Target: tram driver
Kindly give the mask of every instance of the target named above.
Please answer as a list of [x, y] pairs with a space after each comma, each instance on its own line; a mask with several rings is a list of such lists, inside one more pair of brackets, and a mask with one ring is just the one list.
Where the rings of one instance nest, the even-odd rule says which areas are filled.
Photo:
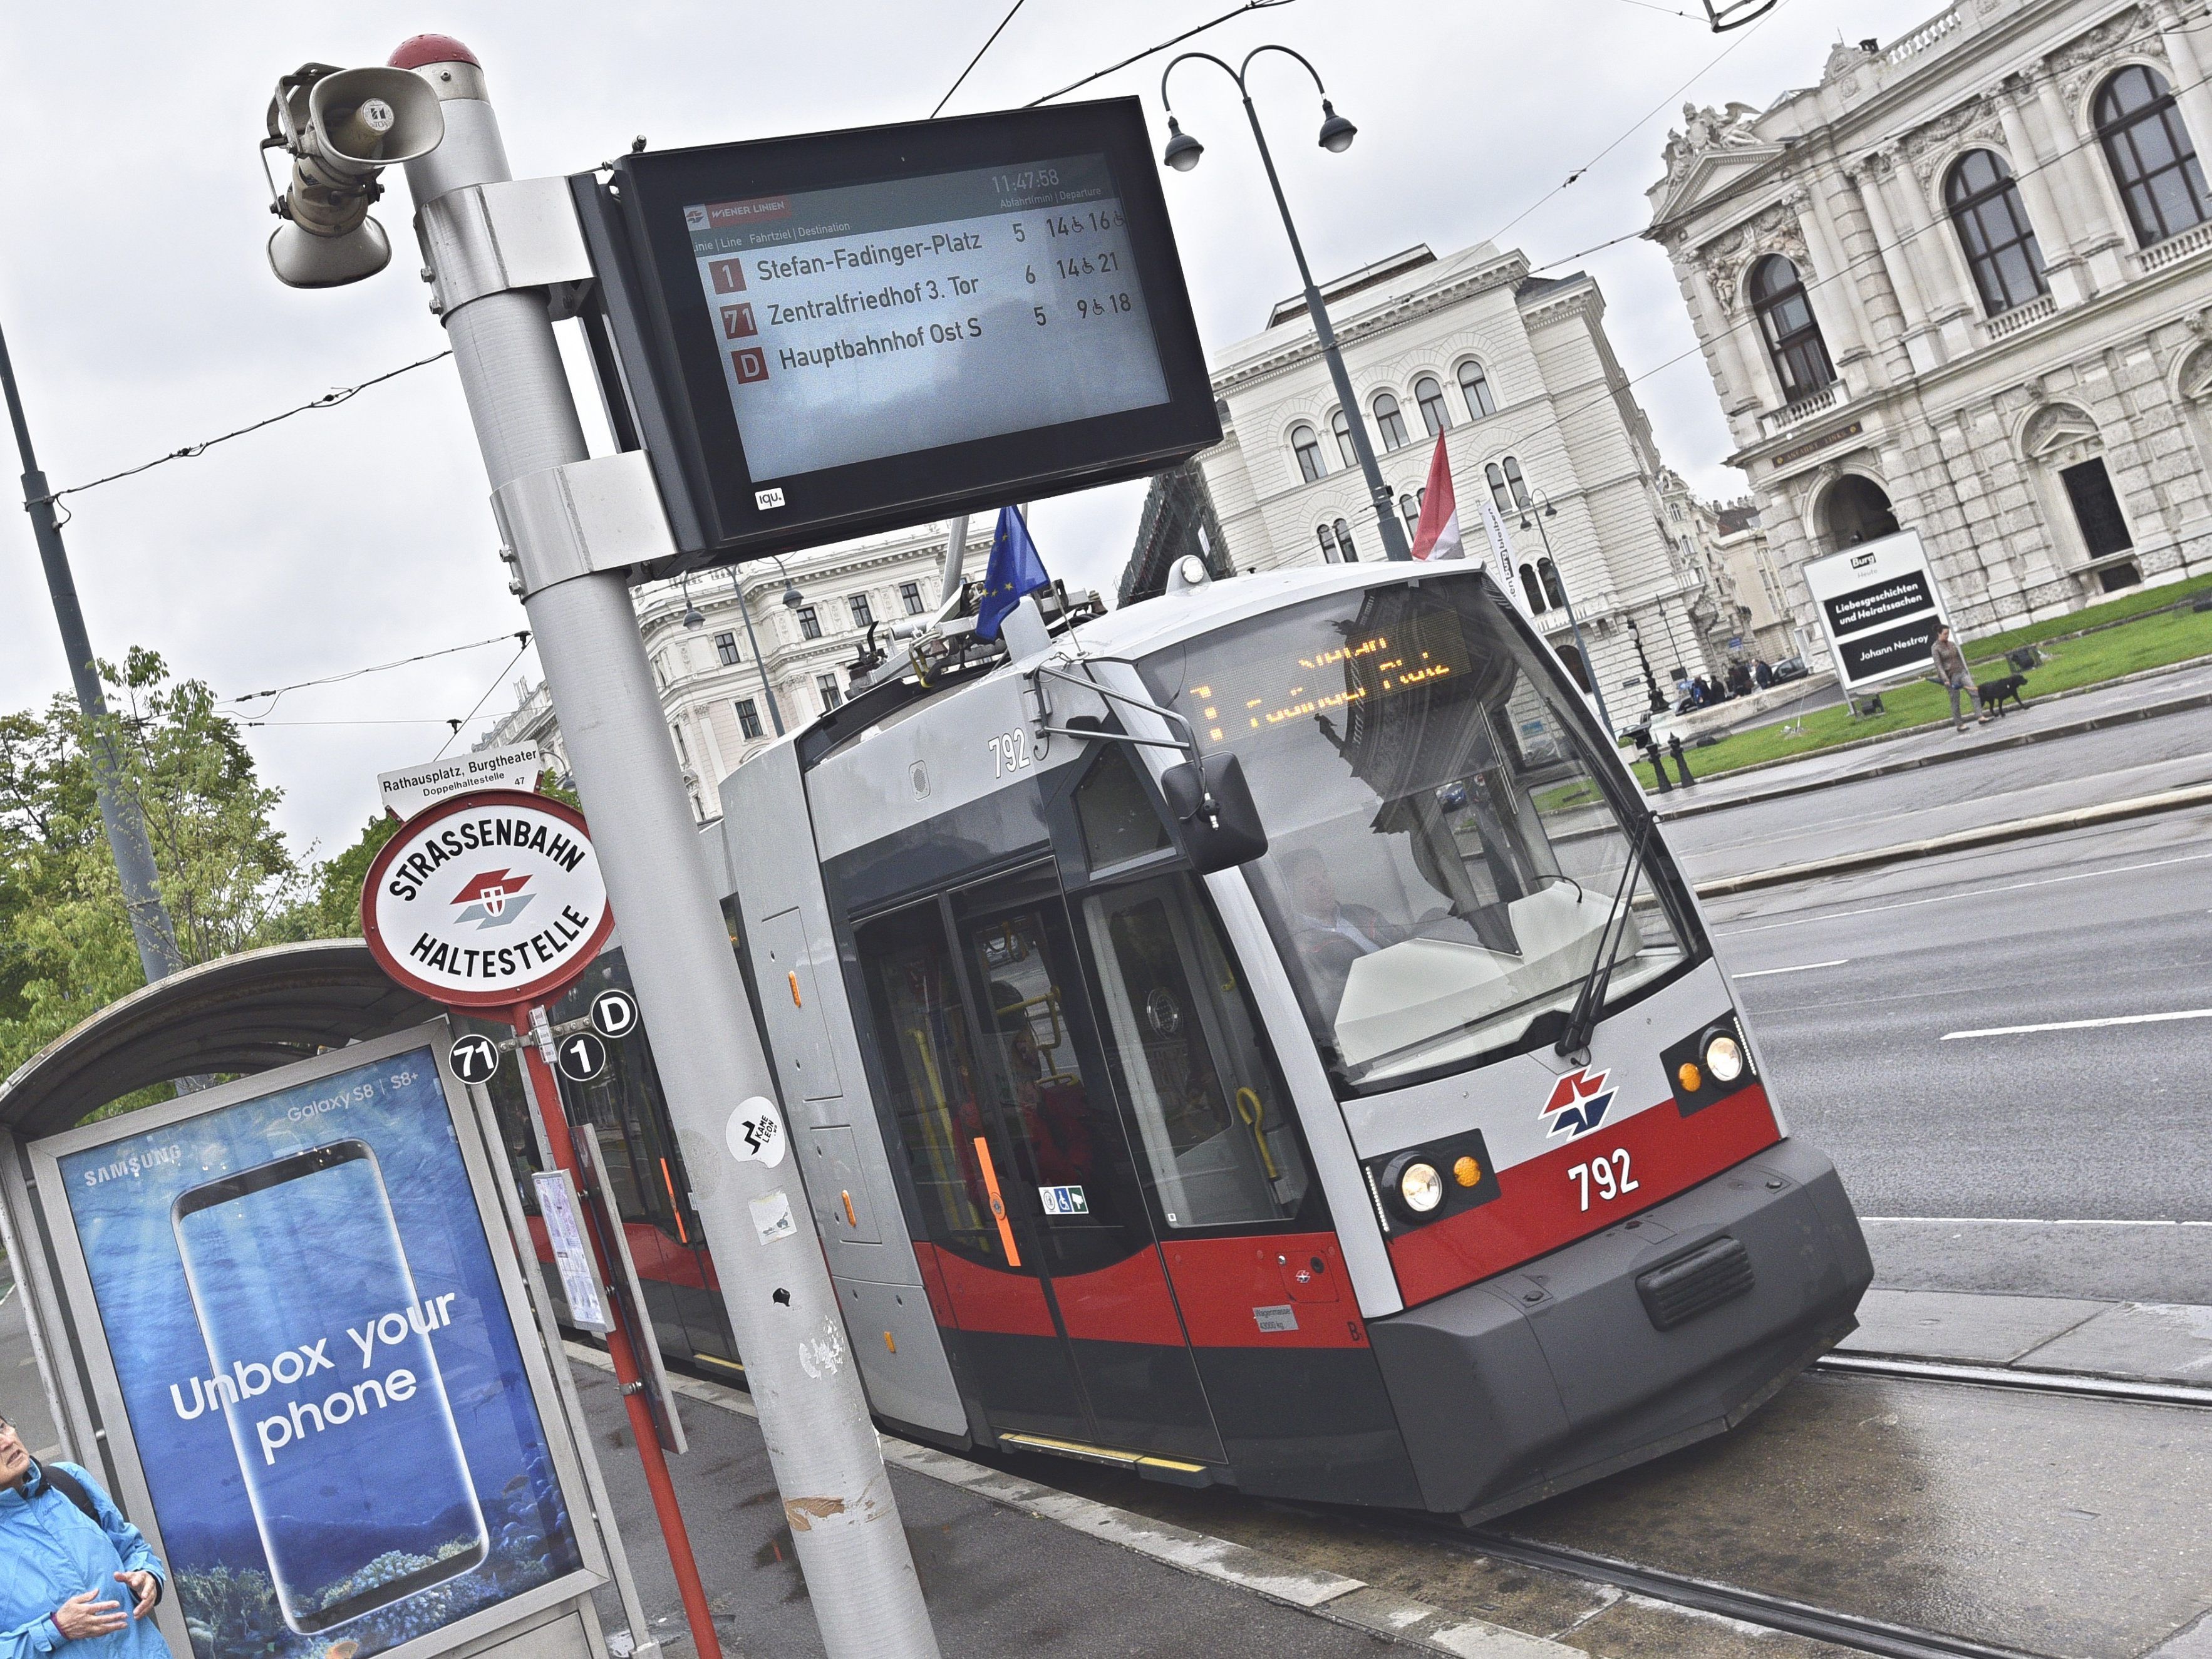
[[1291, 901], [1297, 947], [1310, 984], [1326, 999], [1331, 1015], [1342, 997], [1353, 963], [1407, 938], [1413, 930], [1392, 923], [1373, 907], [1340, 902], [1329, 867], [1319, 850], [1307, 847], [1294, 849], [1284, 858], [1283, 867]]

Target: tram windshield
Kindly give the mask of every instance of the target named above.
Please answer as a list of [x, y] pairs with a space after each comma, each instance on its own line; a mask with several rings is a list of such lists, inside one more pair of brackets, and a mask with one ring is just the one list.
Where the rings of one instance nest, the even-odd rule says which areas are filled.
[[[1152, 658], [1144, 666], [1154, 692], [1191, 720], [1206, 746], [1237, 754], [1269, 833], [1269, 852], [1246, 869], [1317, 1042], [1341, 1085], [1358, 1092], [1386, 1087], [1554, 1041], [1595, 960], [1631, 851], [1621, 802], [1594, 763], [1567, 680], [1510, 628], [1488, 588], [1468, 571], [1345, 592], [1248, 619]], [[1692, 961], [1698, 937], [1655, 838], [1625, 903], [1607, 991], [1608, 1011], [1635, 999]]]

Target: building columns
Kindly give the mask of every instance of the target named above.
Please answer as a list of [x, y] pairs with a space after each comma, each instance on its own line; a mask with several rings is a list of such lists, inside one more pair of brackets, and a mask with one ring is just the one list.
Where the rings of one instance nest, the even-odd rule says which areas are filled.
[[[1968, 309], [1949, 293], [1953, 284], [1936, 238], [1954, 234], [1951, 226], [1936, 224], [1916, 173], [1899, 151], [1893, 173], [1905, 218], [1905, 235], [1910, 244], [1941, 272], [1925, 287], [1930, 323], [1940, 330], [1942, 355], [1948, 359], [1961, 356], [1976, 347], [1967, 325]], [[1919, 266], [1924, 276], [1929, 270], [1929, 264]]]
[[1881, 174], [1894, 167], [1894, 155], [1884, 151], [1866, 156], [1850, 174], [1868, 216], [1901, 312], [1904, 343], [1914, 374], [1926, 374], [1944, 362], [1939, 337], [1933, 331], [1929, 307], [1916, 270], [1915, 249], [1899, 237], [1882, 189]]
[[2015, 181], [2045, 257], [2046, 282], [2060, 307], [2076, 306], [2090, 295], [2081, 267], [2013, 88], [2007, 84], [1993, 94], [2008, 148], [2013, 152]]
[[1822, 332], [1836, 342], [1835, 362], [1840, 377], [1846, 360], [1859, 360], [1863, 382], [1856, 388], [1845, 386], [1846, 392], [1864, 392], [1883, 380], [1868, 344], [1853, 266], [1829, 217], [1826, 202], [1814, 190], [1801, 189], [1793, 199], [1818, 268], [1815, 274], [1828, 298]]
[[2177, 7], [2161, 4], [2153, 11], [2171, 65], [2171, 84], [2190, 135], [2201, 161], [2212, 157], [2212, 87], [2208, 87], [2192, 28], [2185, 26]]
[[1735, 322], [1722, 301], [1710, 274], [1694, 251], [1688, 251], [1684, 258], [1698, 307], [1704, 319], [1705, 338], [1710, 342], [1729, 390], [1723, 410], [1731, 420], [1757, 409], [1763, 400]]

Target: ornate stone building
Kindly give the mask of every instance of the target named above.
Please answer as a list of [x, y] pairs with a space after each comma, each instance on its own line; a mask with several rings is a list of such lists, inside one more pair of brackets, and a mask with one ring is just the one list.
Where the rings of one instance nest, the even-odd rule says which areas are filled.
[[1899, 40], [1837, 46], [1817, 86], [1786, 94], [1767, 108], [1685, 109], [1686, 128], [1669, 136], [1648, 234], [1668, 252], [1722, 403], [1790, 604], [1811, 616], [1799, 570], [1807, 560], [1903, 526], [1921, 531], [1954, 615], [1968, 632], [2064, 612], [2112, 591], [2212, 567], [2212, 200], [2197, 150], [2212, 141], [2212, 21], [2202, 0], [1962, 0]]
[[1438, 432], [1443, 434], [1469, 553], [1486, 550], [1480, 507], [1490, 501], [1500, 510], [1531, 611], [1571, 672], [1578, 670], [1563, 599], [1571, 598], [1601, 690], [1619, 727], [1643, 717], [1647, 666], [1663, 690], [1677, 677], [1718, 672], [1734, 622], [1668, 526], [1658, 489], [1663, 467], [1648, 424], [1603, 331], [1603, 296], [1587, 274], [1533, 277], [1525, 255], [1484, 244], [1440, 258], [1421, 246], [1322, 285], [1359, 407], [1340, 410], [1302, 299], [1278, 304], [1261, 333], [1213, 354], [1212, 382], [1223, 410], [1224, 441], [1198, 458], [1234, 565], [1241, 570], [1384, 556], [1367, 489], [1353, 461], [1348, 422], [1364, 420], [1410, 541]]
[[[775, 737], [776, 720], [795, 731], [842, 700], [850, 669], [875, 628], [878, 646], [897, 650], [887, 639], [889, 628], [936, 611], [949, 526], [937, 523], [889, 537], [845, 544], [635, 588], [632, 598], [695, 814], [702, 822], [720, 813], [720, 783], [741, 761]], [[517, 708], [474, 745], [481, 750], [535, 740], [565, 774], [566, 750], [546, 687], [517, 682]], [[965, 571], [981, 577], [996, 520], [986, 514], [970, 523]], [[774, 690], [774, 710], [754, 651], [755, 637]]]

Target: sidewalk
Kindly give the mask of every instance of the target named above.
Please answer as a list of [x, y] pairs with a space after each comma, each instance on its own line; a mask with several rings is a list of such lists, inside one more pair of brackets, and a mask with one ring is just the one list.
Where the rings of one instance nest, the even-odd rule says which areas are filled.
[[[2212, 661], [2202, 659], [2031, 701], [2028, 706], [1959, 735], [1947, 722], [1723, 773], [1664, 795], [1645, 792], [1658, 817], [1668, 822], [1743, 805], [1796, 795], [1831, 787], [2090, 732], [2109, 726], [2212, 706]], [[1697, 768], [1697, 750], [1687, 751], [1693, 776]]]

